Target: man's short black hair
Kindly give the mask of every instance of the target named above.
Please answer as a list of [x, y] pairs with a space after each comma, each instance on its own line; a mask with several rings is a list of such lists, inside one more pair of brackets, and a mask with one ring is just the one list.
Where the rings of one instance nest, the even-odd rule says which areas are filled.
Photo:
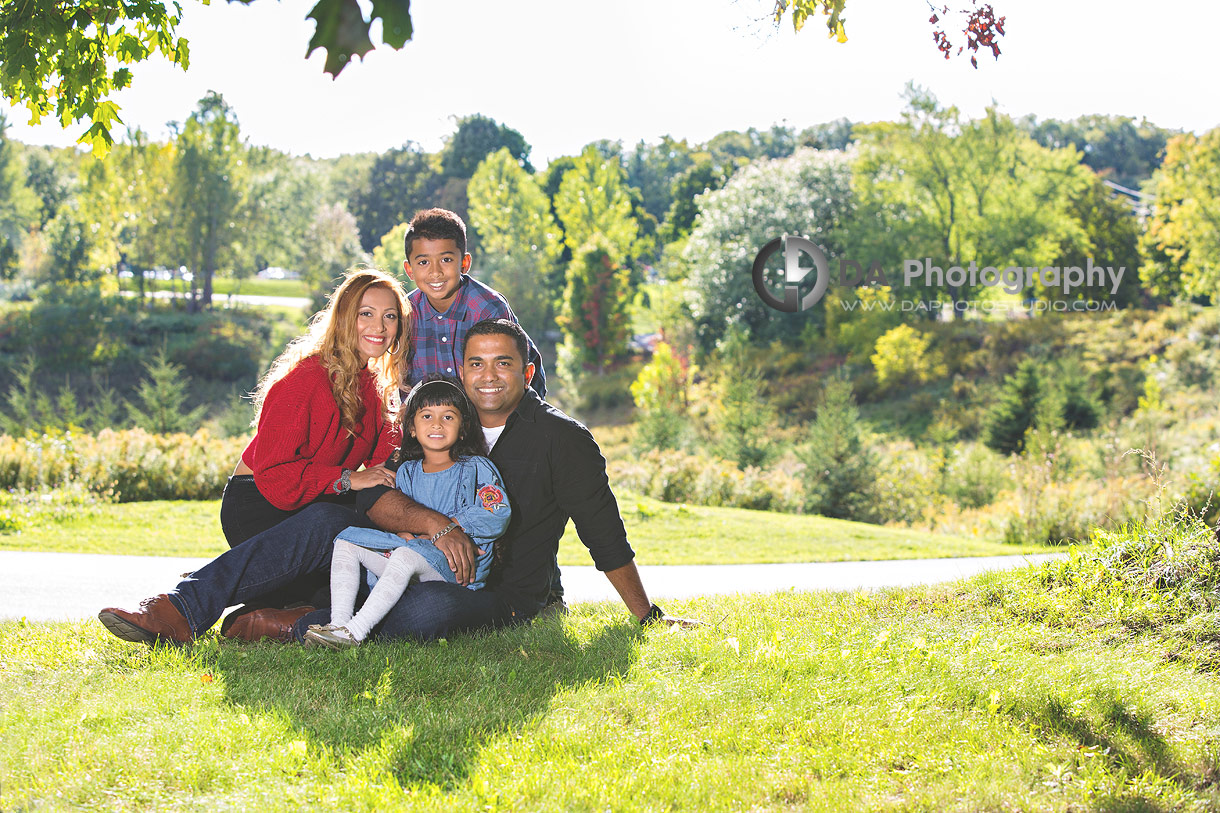
[[[522, 363], [523, 370], [528, 361], [527, 336], [524, 330], [516, 323], [504, 318], [483, 319], [474, 325], [467, 331], [466, 340], [467, 344], [471, 338], [480, 335], [500, 335], [507, 336], [513, 339]], [[463, 360], [465, 351], [465, 345], [463, 351]]]
[[407, 261], [410, 262], [412, 242], [417, 239], [431, 239], [435, 240], [452, 239], [456, 244], [460, 254], [465, 255], [467, 245], [466, 228], [462, 219], [454, 212], [441, 208], [432, 208], [417, 212], [413, 217], [405, 233], [404, 244]]

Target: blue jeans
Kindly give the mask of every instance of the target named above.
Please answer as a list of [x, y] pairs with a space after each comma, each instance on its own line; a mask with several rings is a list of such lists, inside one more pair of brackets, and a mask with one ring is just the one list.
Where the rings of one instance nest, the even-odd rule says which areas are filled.
[[220, 617], [228, 606], [250, 602], [305, 575], [329, 568], [335, 536], [346, 527], [364, 524], [354, 508], [318, 501], [222, 554], [183, 580], [169, 594], [171, 600], [186, 618], [193, 632], [198, 635], [210, 628]]
[[[428, 641], [447, 637], [453, 633], [509, 626], [529, 620], [515, 614], [493, 590], [472, 591], [462, 586], [447, 582], [432, 581], [412, 583], [398, 602], [374, 632], [377, 639], [382, 641], [405, 639]], [[330, 610], [322, 609], [309, 614], [298, 621], [294, 630], [294, 635], [299, 642], [310, 624], [327, 624], [330, 619]]]

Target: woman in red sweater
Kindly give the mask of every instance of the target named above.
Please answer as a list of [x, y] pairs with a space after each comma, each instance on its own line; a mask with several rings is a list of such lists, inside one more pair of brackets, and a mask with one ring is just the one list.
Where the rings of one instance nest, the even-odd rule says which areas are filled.
[[225, 489], [221, 507], [221, 527], [232, 548], [318, 500], [352, 502], [356, 491], [376, 485], [393, 485], [393, 475], [380, 465], [400, 443], [392, 402], [397, 398], [403, 359], [410, 357], [410, 306], [398, 280], [374, 268], [350, 271], [331, 297], [327, 308], [315, 316], [307, 333], [291, 342], [260, 382], [254, 394], [256, 434], [243, 453]]

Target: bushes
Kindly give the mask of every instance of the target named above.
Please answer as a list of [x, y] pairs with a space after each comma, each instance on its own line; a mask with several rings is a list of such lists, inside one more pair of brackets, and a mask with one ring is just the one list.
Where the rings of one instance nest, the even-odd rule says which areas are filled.
[[166, 499], [216, 499], [220, 497], [227, 478], [247, 442], [246, 438], [217, 439], [203, 429], [193, 434], [152, 435], [142, 430], [107, 430], [91, 435], [67, 433], [20, 439], [0, 435], [0, 488], [40, 491], [73, 485], [99, 495], [110, 495], [123, 502]]
[[777, 470], [762, 470], [752, 467], [742, 471], [730, 462], [714, 458], [710, 459], [677, 451], [653, 451], [631, 459], [612, 461], [609, 465], [609, 478], [615, 489], [623, 489], [668, 502], [683, 502], [700, 505], [735, 507], [793, 513], [799, 512], [802, 500], [801, 487], [796, 478]]

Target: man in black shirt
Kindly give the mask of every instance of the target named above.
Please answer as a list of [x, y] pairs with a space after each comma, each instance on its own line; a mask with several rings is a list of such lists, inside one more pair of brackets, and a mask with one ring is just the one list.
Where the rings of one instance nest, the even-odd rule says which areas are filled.
[[[543, 608], [552, 584], [558, 544], [570, 517], [598, 569], [605, 573], [630, 611], [642, 622], [651, 619], [677, 623], [651, 604], [641, 582], [614, 495], [609, 487], [605, 461], [591, 433], [582, 425], [539, 398], [528, 386], [534, 367], [526, 362], [524, 332], [514, 323], [499, 318], [476, 323], [467, 333], [461, 372], [464, 387], [475, 406], [488, 441], [491, 459], [500, 470], [513, 509], [508, 531], [495, 543], [503, 553], [484, 590], [472, 592], [461, 586], [473, 571], [474, 547], [459, 527], [449, 530], [437, 541], [458, 578], [459, 585], [437, 581], [412, 584], [378, 631], [381, 638], [409, 637], [432, 639], [459, 630], [498, 626], [529, 620]], [[376, 526], [409, 536], [433, 535], [450, 527], [450, 519], [416, 503], [396, 489], [381, 487], [362, 490], [356, 502]], [[298, 623], [298, 633], [318, 618], [308, 615]]]

